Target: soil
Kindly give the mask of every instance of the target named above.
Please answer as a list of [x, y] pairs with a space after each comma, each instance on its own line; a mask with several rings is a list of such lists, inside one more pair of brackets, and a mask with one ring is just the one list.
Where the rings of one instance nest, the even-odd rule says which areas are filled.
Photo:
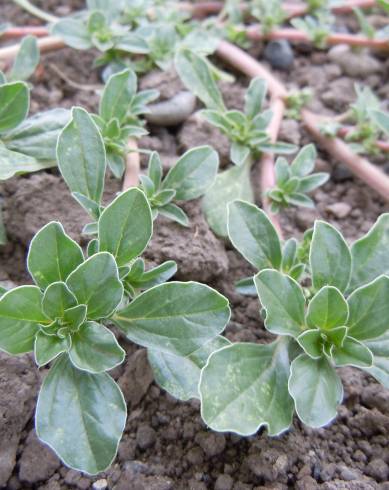
[[[122, 339], [127, 352], [126, 362], [112, 373], [123, 389], [129, 408], [129, 416], [116, 461], [107, 473], [92, 478], [64, 467], [50, 449], [38, 441], [33, 431], [33, 411], [39, 385], [46, 370], [37, 371], [29, 354], [15, 359], [0, 353], [0, 488], [51, 490], [105, 488], [120, 490], [258, 490], [262, 489], [389, 490], [389, 393], [365, 373], [347, 368], [340, 370], [345, 388], [345, 396], [336, 420], [328, 427], [317, 430], [308, 429], [296, 419], [291, 430], [277, 438], [269, 438], [263, 430], [248, 439], [232, 434], [217, 434], [209, 431], [200, 418], [198, 401], [177, 402], [154, 383], [145, 351]], [[147, 262], [155, 264], [168, 259], [176, 260], [179, 268], [177, 279], [205, 281], [229, 297], [233, 311], [233, 317], [226, 331], [227, 338], [234, 341], [268, 342], [272, 337], [262, 326], [257, 299], [238, 295], [234, 290], [233, 282], [251, 273], [250, 267], [226, 242], [214, 236], [202, 215], [198, 200], [184, 205], [191, 221], [191, 228], [185, 229], [162, 219], [157, 220], [153, 240], [145, 255]], [[86, 214], [72, 199], [55, 169], [35, 175], [13, 179], [0, 186], [9, 241], [0, 252], [0, 281], [12, 281], [16, 284], [31, 282], [24, 270], [26, 251], [33, 234], [44, 224], [53, 219], [60, 220], [70, 235], [84, 245], [80, 230], [88, 221]], [[282, 224], [287, 235], [301, 236], [318, 216], [329, 221], [342, 230], [348, 240], [354, 240], [364, 234], [387, 207], [377, 195], [324, 153], [319, 153], [317, 168], [330, 172], [331, 180], [312, 196], [318, 205], [315, 210], [292, 209], [282, 215]], [[325, 52], [314, 52], [306, 48], [295, 49], [294, 67], [287, 73], [276, 73], [291, 87], [303, 87], [309, 84], [316, 92], [311, 107], [323, 113], [334, 114], [344, 110], [351, 101], [353, 83], [362, 81], [377, 90], [383, 99], [389, 92], [389, 60], [374, 59], [380, 66], [380, 73], [366, 73], [355, 79]], [[32, 112], [56, 106], [67, 107], [79, 105], [95, 111], [99, 100], [95, 89], [82, 91], [69, 87], [59, 74], [64, 74], [78, 84], [96, 85], [101, 83], [98, 72], [92, 68], [94, 54], [67, 49], [43, 57], [42, 69], [33, 81]], [[161, 151], [166, 168], [185, 150], [195, 144], [209, 143], [219, 149], [223, 164], [227, 164], [226, 145], [222, 138], [193, 115], [181, 127], [172, 129], [150, 128], [152, 134], [142, 139], [141, 146]], [[229, 107], [241, 107], [247, 80], [237, 77], [234, 85], [221, 85]], [[300, 124], [286, 119], [281, 132], [282, 139], [301, 145], [311, 141]], [[154, 72], [141, 82], [143, 87], [163, 87], [163, 98], [173, 95], [174, 74], [165, 77]], [[37, 22], [8, 2], [1, 9], [2, 19], [21, 25]], [[82, 2], [45, 1], [40, 2], [48, 10], [59, 15], [80, 7]], [[106, 195], [107, 202], [119, 191], [119, 183], [108, 177]], [[258, 180], [258, 168], [253, 168], [253, 182]], [[376, 164], [384, 165], [385, 160], [375, 159]]]

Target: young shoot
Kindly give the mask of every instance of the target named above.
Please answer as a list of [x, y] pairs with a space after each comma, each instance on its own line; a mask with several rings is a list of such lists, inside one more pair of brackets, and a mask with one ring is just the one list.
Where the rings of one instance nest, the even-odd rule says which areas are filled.
[[343, 386], [336, 368], [350, 366], [363, 369], [389, 389], [389, 373], [387, 358], [389, 351], [388, 299], [389, 289], [389, 261], [387, 251], [386, 237], [389, 232], [389, 214], [382, 215], [366, 235], [349, 246], [339, 231], [326, 222], [316, 221], [309, 245], [309, 253], [298, 271], [298, 247], [293, 239], [282, 245], [275, 229], [264, 212], [250, 203], [235, 200], [229, 207], [228, 234], [234, 246], [259, 272], [254, 277], [254, 282], [265, 316], [265, 328], [277, 337], [272, 343], [263, 345], [243, 342], [227, 346], [211, 354], [202, 372], [199, 385], [202, 416], [207, 425], [216, 431], [231, 431], [243, 435], [255, 434], [262, 425], [267, 428], [269, 435], [278, 435], [290, 427], [295, 412], [303, 423], [311, 427], [324, 427], [336, 417], [337, 409], [343, 398]]
[[287, 14], [283, 8], [282, 1], [278, 0], [253, 0], [250, 4], [251, 8], [251, 14], [254, 18], [258, 19], [261, 25], [261, 29], [263, 34], [268, 34], [272, 32], [276, 28], [282, 25], [287, 18]]
[[[131, 341], [146, 348], [158, 382], [164, 387], [176, 388], [179, 398], [199, 396], [197, 388], [201, 369], [210, 353], [229, 343], [219, 336], [229, 319], [230, 313], [227, 299], [209, 287], [195, 282], [165, 282], [176, 273], [176, 265], [172, 260], [148, 270], [140, 256], [151, 240], [153, 227], [152, 212], [145, 194], [139, 188], [131, 188], [120, 194], [105, 208], [101, 204], [106, 165], [104, 145], [98, 129], [91, 116], [83, 109], [73, 108], [71, 121], [61, 133], [58, 145], [58, 165], [74, 197], [94, 216], [96, 236], [89, 241], [85, 252], [68, 236], [60, 223], [52, 221], [37, 232], [30, 245], [27, 263], [34, 285], [17, 287], [0, 295], [0, 349], [11, 355], [33, 352], [38, 367], [49, 367], [38, 397], [35, 419], [37, 436], [52, 448], [68, 467], [90, 474], [96, 474], [107, 469], [114, 460], [126, 421], [127, 406], [120, 388], [108, 373], [124, 361], [125, 353], [111, 329], [113, 325]], [[189, 366], [183, 376], [182, 365]]]
[[106, 151], [107, 161], [109, 168], [117, 178], [122, 177], [125, 169], [125, 159], [129, 150], [129, 140], [139, 138], [148, 133], [144, 128], [144, 122], [140, 117], [148, 112], [147, 105], [159, 97], [159, 91], [153, 90], [137, 91], [137, 78], [135, 73], [129, 69], [125, 69], [118, 73], [111, 75], [106, 84], [100, 100], [98, 115], [94, 115], [93, 118], [99, 129], [102, 135]]
[[301, 90], [292, 91], [288, 93], [284, 100], [285, 100], [286, 109], [285, 112], [285, 117], [296, 120], [301, 120], [301, 111], [312, 99], [313, 95], [313, 91], [308, 87], [306, 87]]
[[141, 186], [149, 201], [152, 211], [154, 220], [160, 214], [184, 226], [189, 226], [189, 220], [186, 214], [175, 202], [192, 200], [201, 197], [212, 185], [216, 177], [219, 165], [219, 158], [217, 152], [212, 148], [208, 146], [202, 146], [190, 150], [180, 157], [163, 179], [162, 166], [158, 153], [154, 152], [150, 156], [147, 175], [140, 175]]
[[308, 37], [317, 49], [325, 49], [327, 46], [327, 38], [331, 33], [331, 29], [333, 25], [334, 18], [328, 10], [320, 10], [315, 13], [315, 16], [309, 15], [302, 18], [296, 18], [291, 20], [291, 24], [297, 29], [307, 34]]
[[275, 168], [276, 186], [268, 191], [267, 196], [271, 202], [271, 209], [274, 214], [291, 205], [312, 208], [315, 206], [313, 201], [307, 194], [327, 182], [329, 178], [329, 174], [324, 172], [312, 173], [314, 169], [316, 156], [316, 148], [311, 144], [302, 148], [290, 165], [284, 157], [279, 157], [276, 161]]
[[222, 95], [216, 83], [211, 69], [205, 59], [188, 50], [183, 50], [176, 55], [176, 69], [186, 87], [190, 90], [203, 102], [207, 108], [200, 113], [208, 122], [218, 128], [230, 141], [230, 157], [235, 166], [219, 174], [214, 184], [205, 196], [204, 205], [205, 214], [212, 229], [221, 236], [227, 236], [227, 204], [238, 196], [249, 201], [253, 201], [253, 193], [250, 181], [250, 169], [254, 161], [264, 152], [272, 152], [280, 154], [290, 154], [296, 150], [296, 146], [281, 142], [272, 143], [267, 129], [272, 117], [272, 112], [263, 108], [267, 91], [267, 86], [265, 81], [259, 78], [252, 79], [246, 93], [244, 111], [228, 110], [225, 105]]

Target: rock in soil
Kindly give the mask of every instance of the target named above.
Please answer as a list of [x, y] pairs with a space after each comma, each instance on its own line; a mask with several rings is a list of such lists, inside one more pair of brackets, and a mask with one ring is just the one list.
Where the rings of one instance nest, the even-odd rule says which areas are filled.
[[126, 401], [129, 405], [129, 408], [134, 407], [142, 400], [153, 380], [153, 373], [148, 363], [146, 349], [141, 349], [134, 352], [127, 360], [124, 372], [118, 381], [118, 383], [123, 392]]
[[35, 405], [35, 399], [38, 386], [39, 378], [33, 362], [30, 356], [26, 355], [19, 357], [11, 357], [6, 354], [0, 352], [0, 439], [0, 488], [5, 486], [13, 471], [16, 461], [16, 456], [19, 443], [23, 429], [32, 416]]
[[380, 62], [370, 55], [368, 51], [361, 51], [355, 52], [345, 45], [338, 45], [332, 48], [331, 48], [328, 54], [331, 61], [338, 64], [345, 74], [352, 77], [365, 78], [372, 74], [380, 72], [381, 68]]
[[149, 123], [161, 126], [176, 126], [186, 121], [196, 108], [196, 97], [191, 92], [183, 91], [168, 100], [149, 105], [149, 113], [145, 115], [146, 119]]
[[294, 59], [294, 54], [292, 48], [290, 44], [287, 40], [275, 40], [269, 42], [266, 47], [264, 52], [264, 56], [266, 60], [270, 63], [273, 68], [283, 70], [288, 70], [292, 66]]

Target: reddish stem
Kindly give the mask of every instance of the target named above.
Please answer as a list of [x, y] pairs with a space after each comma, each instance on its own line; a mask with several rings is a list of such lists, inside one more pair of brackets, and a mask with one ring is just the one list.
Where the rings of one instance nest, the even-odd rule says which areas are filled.
[[321, 132], [320, 127], [321, 118], [307, 110], [302, 110], [302, 119], [307, 129], [319, 144], [334, 157], [346, 165], [352, 172], [380, 194], [385, 200], [389, 201], [389, 177], [377, 167], [373, 165], [366, 159], [354, 153], [348, 145], [340, 139], [326, 136]]
[[[311, 43], [312, 41], [305, 32], [290, 28], [278, 29], [267, 34], [262, 33], [260, 25], [254, 25], [244, 29], [249, 39], [257, 41], [258, 40], [272, 40], [283, 39], [295, 42]], [[328, 45], [346, 44], [352, 46], [365, 47], [383, 50], [389, 50], [389, 41], [386, 39], [371, 39], [365, 36], [361, 35], [335, 33], [329, 35], [326, 40]]]
[[[37, 40], [39, 51], [43, 53], [56, 50], [65, 47], [65, 44], [61, 38], [52, 36], [47, 36]], [[20, 48], [20, 44], [0, 48], [0, 61], [9, 61], [15, 58]]]
[[[345, 138], [350, 132], [354, 130], [354, 128], [352, 127], [346, 127], [344, 126], [338, 129], [337, 135], [342, 138]], [[389, 152], [389, 142], [380, 140], [375, 141], [377, 147], [381, 150], [385, 152]]]
[[126, 167], [122, 186], [122, 190], [124, 191], [131, 187], [135, 187], [139, 185], [140, 162], [140, 158], [139, 154], [136, 150], [138, 149], [137, 141], [131, 137], [128, 141], [128, 146], [131, 151], [127, 154], [126, 159]]
[[[340, 14], [349, 13], [354, 8], [359, 8], [364, 9], [373, 7], [377, 2], [374, 0], [351, 0], [339, 6], [335, 6], [331, 8], [331, 11], [336, 14]], [[309, 13], [309, 9], [306, 5], [302, 4], [301, 5], [297, 4], [286, 3], [282, 8], [288, 13], [288, 19], [304, 15]]]
[[4, 40], [15, 39], [29, 35], [32, 35], [38, 37], [43, 37], [48, 35], [50, 33], [46, 27], [38, 26], [25, 26], [23, 27], [11, 27], [7, 29], [4, 33], [0, 35], [0, 40]]
[[198, 18], [202, 18], [213, 14], [217, 14], [224, 8], [224, 3], [220, 1], [203, 1], [205, 2], [189, 3], [184, 2], [178, 4], [178, 8], [182, 10], [187, 11], [191, 13], [192, 17]]

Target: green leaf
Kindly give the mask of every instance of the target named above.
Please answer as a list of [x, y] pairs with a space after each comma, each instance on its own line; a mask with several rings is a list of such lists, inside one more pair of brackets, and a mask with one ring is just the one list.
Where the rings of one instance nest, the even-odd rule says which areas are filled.
[[155, 187], [155, 189], [159, 189], [160, 185], [161, 185], [163, 169], [162, 170], [162, 165], [159, 154], [156, 152], [152, 152], [149, 159], [148, 166], [148, 176], [151, 180], [153, 183]]
[[268, 331], [278, 335], [290, 335], [294, 337], [298, 336], [302, 331], [305, 324], [304, 317], [305, 299], [302, 289], [298, 283], [290, 277], [275, 270], [265, 269], [254, 276], [254, 280], [260, 301], [266, 312], [265, 326]]
[[53, 320], [59, 318], [63, 318], [65, 311], [77, 305], [77, 299], [73, 294], [68, 288], [64, 282], [56, 282], [49, 285], [45, 291], [42, 301], [42, 309], [45, 315], [49, 318]]
[[248, 159], [250, 157], [251, 151], [249, 147], [241, 144], [237, 142], [232, 142], [230, 150], [230, 158], [232, 162], [236, 165], [243, 165]]
[[96, 474], [107, 469], [115, 458], [118, 446], [126, 422], [126, 405], [122, 394], [119, 388], [107, 373], [95, 374], [80, 371], [73, 367], [67, 356], [63, 354], [50, 370], [43, 383], [38, 399], [36, 413], [36, 429], [38, 437], [53, 449], [66, 465], [76, 470], [91, 474]]
[[103, 211], [98, 222], [99, 250], [110, 252], [115, 258], [119, 267], [127, 264], [133, 259], [141, 254], [147, 246], [151, 238], [153, 229], [151, 210], [147, 199], [142, 191], [136, 188], [131, 188], [122, 193]]
[[184, 356], [189, 355], [222, 332], [230, 317], [230, 312], [227, 299], [211, 288], [205, 285], [193, 282], [184, 283], [176, 282], [170, 282], [153, 287], [135, 298], [133, 302], [115, 314], [113, 320], [126, 334], [129, 339], [136, 343], [149, 348], [156, 348], [164, 352]]
[[388, 330], [389, 306], [389, 277], [385, 276], [381, 276], [370, 283], [357, 289], [349, 296], [348, 301], [350, 313], [347, 325], [349, 328], [349, 335], [358, 340], [374, 339], [382, 335]]
[[367, 372], [374, 377], [387, 388], [389, 388], [389, 330], [384, 335], [374, 340], [365, 342], [365, 344], [373, 354], [373, 363], [372, 367], [366, 368], [362, 368]]
[[244, 111], [248, 118], [252, 119], [260, 113], [266, 96], [267, 88], [267, 82], [259, 77], [255, 77], [251, 82], [249, 86], [245, 95], [245, 106]]
[[299, 193], [309, 192], [319, 187], [328, 181], [329, 177], [329, 173], [320, 172], [304, 177], [300, 179], [298, 189]]
[[227, 228], [228, 211], [227, 207], [230, 202], [239, 199], [253, 203], [254, 198], [250, 180], [250, 164], [247, 163], [241, 166], [235, 166], [217, 175], [215, 182], [205, 195], [203, 202], [203, 209], [210, 227], [217, 235], [226, 237], [228, 233]]
[[[72, 192], [72, 196], [83, 208], [92, 218], [96, 220], [99, 219], [101, 209], [99, 204], [83, 195], [77, 192]], [[97, 233], [97, 223], [90, 224], [92, 225], [96, 225], [96, 230], [92, 233]], [[83, 233], [87, 233], [84, 231], [83, 229]], [[84, 226], [87, 227], [88, 225]]]
[[371, 367], [373, 363], [373, 356], [369, 348], [360, 342], [356, 340], [351, 337], [346, 337], [344, 341], [342, 346], [336, 346], [334, 345], [331, 351], [331, 356], [336, 366], [344, 366], [367, 367]]
[[298, 177], [303, 177], [311, 173], [315, 166], [315, 162], [317, 155], [316, 148], [312, 143], [303, 147], [298, 154], [290, 166], [291, 174]]
[[118, 73], [111, 75], [106, 84], [100, 101], [99, 113], [102, 118], [107, 122], [116, 117], [122, 123], [125, 119], [132, 99], [136, 92], [137, 80], [135, 73], [131, 69], [126, 69]]
[[76, 331], [83, 324], [86, 319], [87, 311], [87, 306], [82, 304], [66, 309], [63, 318], [64, 322], [70, 325], [73, 331]]
[[23, 38], [21, 43], [13, 65], [11, 70], [8, 76], [10, 81], [26, 80], [33, 74], [39, 62], [40, 52], [38, 46], [36, 37], [30, 35]]
[[255, 288], [254, 278], [251, 276], [239, 280], [235, 282], [235, 284], [236, 292], [243, 295], [251, 296], [255, 296], [257, 295], [256, 286]]
[[21, 153], [12, 151], [8, 149], [0, 142], [0, 180], [6, 180], [18, 174], [29, 173], [39, 171], [48, 167], [52, 166], [51, 163], [43, 162], [39, 162], [34, 158]]
[[318, 359], [322, 357], [324, 353], [323, 354], [322, 338], [320, 330], [316, 329], [311, 329], [305, 331], [297, 337], [297, 341], [302, 348], [310, 357], [314, 359]]
[[184, 154], [169, 171], [162, 184], [162, 189], [174, 189], [176, 192], [175, 200], [189, 200], [197, 198], [204, 194], [209, 187], [213, 184], [218, 170], [219, 162], [219, 157], [217, 152], [209, 146], [200, 146], [202, 147], [193, 148]]
[[72, 336], [72, 345], [69, 354], [70, 360], [76, 368], [93, 373], [98, 373], [110, 370], [123, 362], [125, 356], [125, 352], [119, 345], [113, 333], [104, 326], [94, 322], [85, 322]]
[[371, 115], [376, 123], [381, 129], [383, 131], [387, 134], [389, 134], [389, 116], [386, 112], [380, 111], [375, 110], [370, 112]]
[[24, 120], [18, 127], [7, 133], [4, 143], [8, 149], [36, 158], [43, 169], [49, 166], [56, 166], [56, 147], [59, 133], [68, 122], [70, 117], [70, 111], [62, 108], [57, 108], [36, 114]]
[[189, 219], [185, 212], [180, 208], [176, 205], [172, 203], [169, 203], [164, 206], [158, 209], [159, 214], [160, 214], [178, 223], [183, 226], [188, 227], [189, 225]]
[[313, 287], [317, 290], [326, 285], [337, 287], [341, 292], [345, 291], [349, 283], [351, 271], [351, 254], [347, 244], [341, 234], [331, 225], [322, 221], [316, 221], [315, 223], [310, 252], [310, 262], [312, 274]]
[[86, 49], [90, 49], [92, 46], [91, 38], [86, 26], [82, 20], [78, 19], [68, 18], [60, 20], [52, 26], [52, 34], [59, 37], [69, 46], [75, 49], [82, 50]]
[[204, 103], [207, 108], [223, 111], [226, 111], [222, 96], [216, 84], [208, 63], [204, 58], [189, 50], [185, 49], [177, 52], [175, 59], [175, 67], [184, 85], [200, 99]]
[[130, 279], [131, 285], [136, 289], [148, 289], [157, 285], [165, 282], [171, 278], [177, 271], [177, 266], [176, 262], [172, 261], [167, 261], [162, 264], [146, 272], [142, 273], [140, 277], [136, 279]]
[[29, 90], [27, 84], [23, 82], [13, 82], [11, 83], [7, 83], [0, 85], [0, 133], [11, 130], [20, 124], [27, 116], [29, 108]]
[[15, 355], [32, 351], [34, 347], [35, 334], [39, 331], [39, 324], [43, 323], [46, 324], [50, 323], [48, 319], [41, 310], [42, 293], [38, 287], [34, 286], [22, 286], [13, 289], [5, 293], [0, 300], [0, 349], [10, 354]]
[[333, 367], [329, 363], [325, 357], [317, 360], [310, 358], [307, 354], [302, 354], [295, 359], [291, 365], [291, 372], [289, 380], [289, 392], [295, 402], [296, 411], [302, 422], [311, 427], [321, 427], [331, 422], [336, 416], [337, 405], [342, 401], [343, 395], [343, 389], [341, 381]]
[[293, 410], [293, 402], [288, 392], [289, 360], [287, 342], [283, 341], [265, 345], [245, 343], [237, 343], [219, 350], [212, 354], [202, 372], [199, 387], [202, 405], [201, 414], [206, 424], [214, 430], [233, 432], [246, 436], [256, 433], [261, 426], [266, 425], [270, 436], [278, 435], [289, 428], [292, 422]]
[[294, 192], [284, 197], [286, 198], [284, 199], [290, 204], [297, 206], [311, 208], [311, 209], [315, 207], [315, 205], [312, 199], [304, 194], [298, 192]]
[[351, 247], [351, 251], [353, 262], [352, 274], [349, 287], [352, 290], [373, 280], [381, 274], [389, 274], [389, 256], [388, 252], [389, 246], [389, 213], [385, 213], [379, 217], [375, 224], [365, 236], [354, 242]]
[[61, 224], [57, 222], [50, 222], [41, 229], [34, 237], [31, 242], [27, 260], [28, 269], [35, 282], [40, 288], [44, 289], [52, 283], [60, 281], [64, 282], [72, 271], [82, 263], [84, 259], [82, 250], [79, 245], [66, 234]]
[[102, 196], [106, 166], [106, 158], [104, 145], [102, 137], [96, 125], [90, 115], [83, 109], [75, 106], [72, 110], [72, 119], [66, 126], [61, 133], [58, 140], [57, 153], [58, 165], [64, 179], [72, 192], [77, 192], [99, 204]]
[[310, 302], [308, 308], [306, 319], [308, 326], [327, 330], [346, 325], [349, 313], [348, 304], [339, 290], [331, 286], [325, 286], [317, 292]]
[[69, 338], [61, 338], [55, 335], [47, 335], [40, 331], [36, 334], [34, 349], [35, 359], [38, 366], [41, 367], [47, 364], [52, 361], [61, 354], [65, 352], [69, 349], [70, 345]]
[[93, 319], [104, 318], [110, 316], [121, 301], [123, 294], [123, 287], [118, 275], [118, 269], [114, 258], [109, 252], [101, 252], [89, 258], [76, 269], [72, 272], [65, 283], [75, 296], [80, 304], [84, 304], [88, 306], [88, 310], [87, 319]]
[[248, 261], [259, 270], [266, 268], [270, 268], [279, 269], [281, 264], [281, 247], [279, 238], [277, 232], [266, 214], [260, 209], [254, 205], [247, 202], [236, 200], [229, 204], [228, 209], [228, 235], [233, 245], [241, 254]]
[[153, 370], [155, 381], [164, 389], [176, 398], [185, 401], [194, 398], [199, 398], [198, 386], [200, 377], [201, 370], [205, 365], [211, 353], [230, 344], [228, 340], [221, 336], [218, 336], [213, 339], [187, 357], [168, 354], [157, 349], [148, 349], [148, 359]]

